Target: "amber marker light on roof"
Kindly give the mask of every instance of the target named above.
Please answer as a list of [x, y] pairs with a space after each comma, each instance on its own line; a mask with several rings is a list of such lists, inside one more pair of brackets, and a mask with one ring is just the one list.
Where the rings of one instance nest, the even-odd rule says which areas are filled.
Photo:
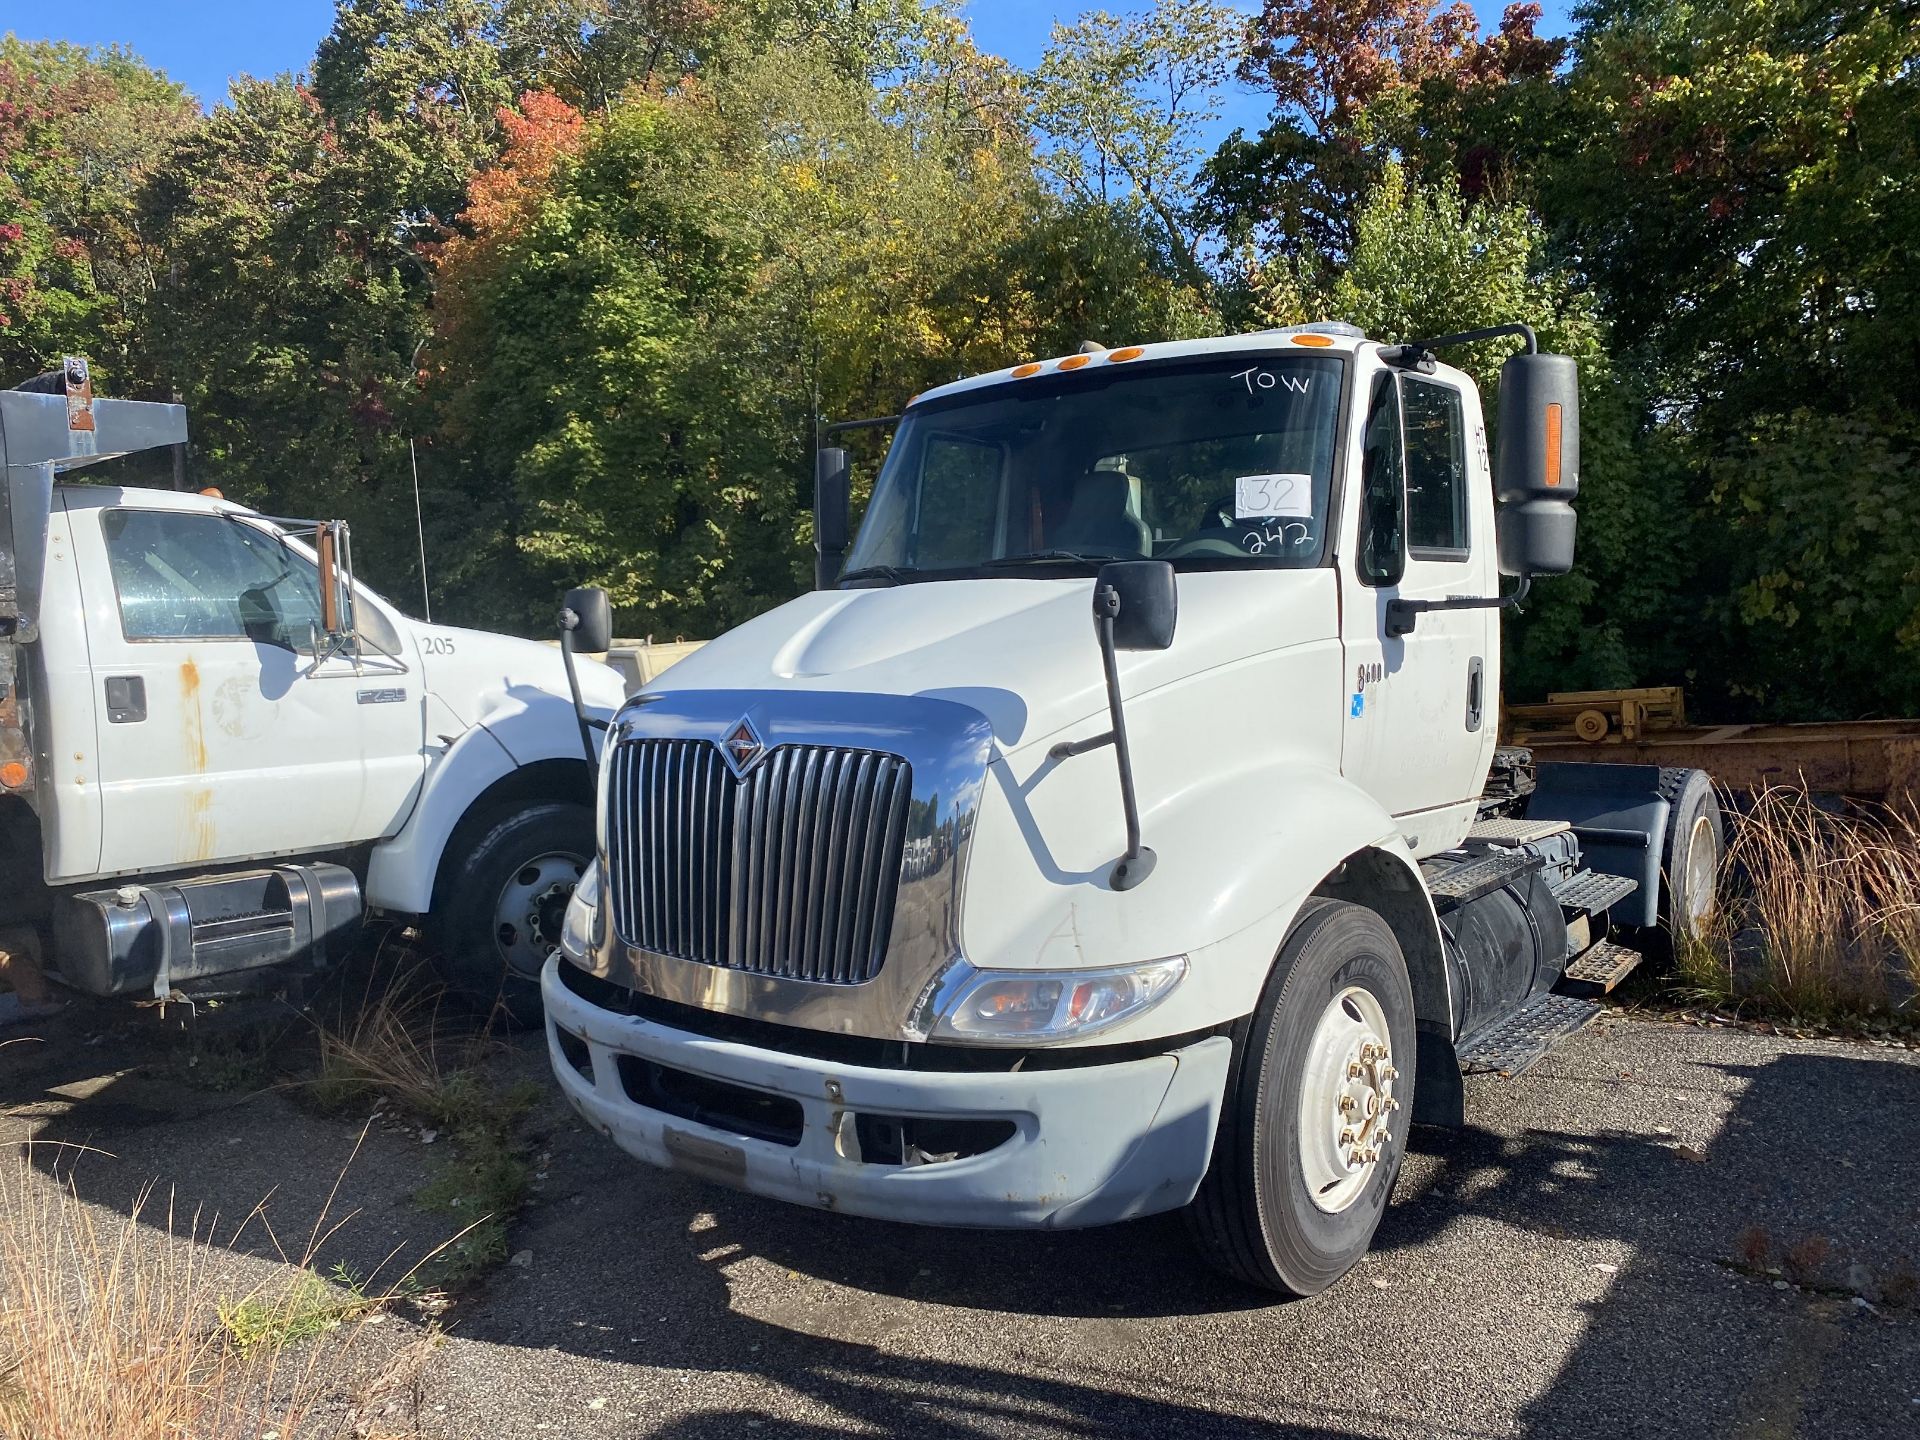
[[1064, 371], [1075, 370], [1084, 366], [1090, 362], [1090, 356], [1086, 354], [1075, 354], [1062, 359], [1058, 364], [1058, 369]]
[[1324, 335], [1309, 333], [1290, 335], [1290, 342], [1296, 345], [1318, 348], [1330, 347], [1334, 342], [1331, 338]]
[[1134, 360], [1144, 354], [1144, 348], [1139, 346], [1130, 346], [1114, 350], [1108, 353], [1107, 358], [1110, 362], [1119, 363]]
[[1012, 378], [1027, 378], [1040, 372], [1043, 367], [1039, 363], [1029, 362], [1014, 367], [1011, 372]]

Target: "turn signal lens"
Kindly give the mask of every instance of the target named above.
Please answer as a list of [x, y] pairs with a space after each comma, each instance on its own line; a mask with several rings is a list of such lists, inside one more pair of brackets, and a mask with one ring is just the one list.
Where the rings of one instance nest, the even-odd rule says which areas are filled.
[[1165, 998], [1188, 971], [1186, 956], [1175, 956], [1138, 966], [1091, 971], [1027, 972], [971, 971], [944, 1007], [932, 1030], [932, 1037], [983, 1044], [1048, 1043], [1095, 1034], [1148, 1010]]
[[1029, 362], [1014, 367], [1011, 372], [1012, 378], [1027, 378], [1040, 372], [1043, 367], [1038, 363]]
[[18, 789], [25, 786], [29, 778], [29, 769], [23, 762], [11, 761], [0, 765], [0, 785], [10, 789]]
[[1058, 369], [1065, 371], [1075, 370], [1089, 364], [1091, 357], [1086, 354], [1076, 354], [1062, 359], [1058, 365]]
[[1330, 337], [1320, 334], [1304, 333], [1290, 336], [1290, 340], [1294, 345], [1316, 348], [1324, 348], [1332, 346], [1333, 341]]
[[599, 909], [600, 889], [600, 872], [596, 860], [583, 872], [569, 901], [564, 914], [560, 946], [563, 954], [577, 962], [582, 961], [594, 951], [597, 935], [596, 916]]
[[1109, 352], [1106, 358], [1112, 363], [1120, 363], [1136, 359], [1144, 354], [1144, 347], [1136, 346], [1122, 348]]
[[1545, 408], [1546, 469], [1544, 477], [1545, 486], [1549, 488], [1557, 487], [1561, 484], [1562, 426], [1562, 405], [1550, 402]]

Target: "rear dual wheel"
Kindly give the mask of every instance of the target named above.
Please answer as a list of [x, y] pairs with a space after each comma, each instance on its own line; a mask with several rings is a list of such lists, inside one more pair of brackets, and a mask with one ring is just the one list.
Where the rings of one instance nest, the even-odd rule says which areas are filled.
[[1413, 1001], [1404, 957], [1391, 930], [1376, 913], [1356, 905], [1315, 897], [1303, 909], [1280, 952], [1254, 1014], [1240, 1026], [1211, 1168], [1187, 1214], [1196, 1239], [1214, 1266], [1250, 1285], [1298, 1296], [1318, 1294], [1343, 1275], [1364, 1255], [1381, 1219], [1403, 1159], [1412, 1109], [1415, 1041]]

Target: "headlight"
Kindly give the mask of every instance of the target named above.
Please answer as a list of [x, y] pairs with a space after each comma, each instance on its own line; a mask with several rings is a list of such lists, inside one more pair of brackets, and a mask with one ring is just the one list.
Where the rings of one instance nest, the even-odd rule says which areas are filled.
[[985, 1044], [1044, 1044], [1079, 1038], [1106, 1030], [1151, 1008], [1165, 998], [1188, 971], [1187, 957], [1180, 955], [1135, 966], [1083, 971], [968, 971], [949, 1000], [941, 1001], [930, 1038]]
[[601, 878], [597, 861], [589, 863], [579, 880], [565, 910], [560, 943], [563, 954], [577, 961], [582, 960], [593, 952], [599, 931], [596, 922], [600, 904]]

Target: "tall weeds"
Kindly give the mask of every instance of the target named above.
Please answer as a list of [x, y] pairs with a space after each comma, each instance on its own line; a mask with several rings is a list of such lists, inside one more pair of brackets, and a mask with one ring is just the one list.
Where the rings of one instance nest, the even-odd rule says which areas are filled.
[[1701, 998], [1738, 1003], [1799, 1018], [1828, 1019], [1910, 1010], [1920, 986], [1920, 826], [1904, 814], [1856, 815], [1823, 811], [1802, 791], [1776, 787], [1755, 793], [1750, 808], [1733, 819], [1720, 905], [1700, 938], [1679, 948], [1675, 963], [1682, 983]]
[[[346, 1352], [354, 1340], [351, 1326], [330, 1341], [294, 1348], [236, 1345], [219, 1318], [229, 1302], [211, 1264], [211, 1226], [167, 1212], [155, 1216], [153, 1194], [142, 1195], [127, 1216], [105, 1216], [22, 1157], [0, 1167], [0, 1433], [14, 1440], [308, 1440], [348, 1434], [359, 1408], [339, 1400]], [[252, 1300], [277, 1305], [277, 1291], [261, 1290]]]

